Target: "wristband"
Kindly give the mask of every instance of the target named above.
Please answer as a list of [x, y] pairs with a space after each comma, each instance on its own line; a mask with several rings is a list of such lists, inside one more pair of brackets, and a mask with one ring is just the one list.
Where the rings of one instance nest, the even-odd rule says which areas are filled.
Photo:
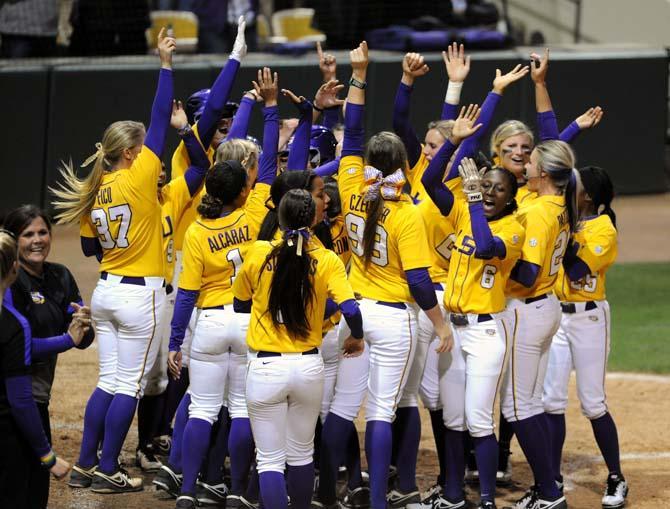
[[453, 105], [458, 105], [460, 101], [461, 90], [463, 86], [463, 82], [457, 82], [449, 81], [447, 91], [445, 97], [445, 103]]
[[467, 200], [469, 203], [478, 202], [482, 201], [483, 197], [481, 192], [476, 192], [474, 193], [468, 193], [467, 196]]
[[40, 457], [40, 461], [43, 467], [50, 469], [56, 464], [56, 456], [52, 449], [49, 453], [45, 455]]
[[187, 124], [183, 127], [178, 129], [178, 135], [181, 137], [183, 137], [189, 134], [192, 130], [191, 126], [188, 124]]
[[352, 77], [349, 81], [349, 85], [360, 89], [363, 90], [366, 88], [367, 84], [366, 82], [362, 82]]
[[321, 108], [316, 105], [316, 98], [312, 103], [312, 108], [315, 110], [319, 112], [323, 112], [324, 110], [324, 108]]

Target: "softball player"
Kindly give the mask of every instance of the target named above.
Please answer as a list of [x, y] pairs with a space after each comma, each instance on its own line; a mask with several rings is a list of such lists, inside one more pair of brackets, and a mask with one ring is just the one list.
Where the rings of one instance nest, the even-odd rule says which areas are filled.
[[541, 397], [551, 339], [557, 330], [560, 322], [560, 306], [553, 289], [570, 236], [577, 219], [575, 199], [574, 154], [568, 145], [559, 141], [547, 141], [535, 146], [526, 169], [529, 191], [537, 193], [537, 198], [518, 212], [518, 220], [525, 228], [526, 234], [521, 257], [513, 271], [507, 289], [510, 300], [508, 305], [509, 317], [514, 316], [514, 335], [510, 361], [502, 390], [502, 413], [512, 426], [527, 459], [533, 470], [537, 486], [532, 488], [517, 503], [516, 507], [537, 507], [543, 509], [563, 508], [568, 506], [554, 481], [549, 455], [545, 449], [548, 439]]
[[[441, 314], [427, 270], [431, 262], [422, 221], [409, 197], [401, 192], [405, 182], [402, 170], [407, 163], [407, 156], [401, 140], [393, 133], [379, 133], [368, 142], [365, 152], [366, 167], [363, 161], [363, 114], [365, 99], [364, 89], [368, 60], [367, 45], [364, 41], [351, 55], [353, 73], [348, 94], [343, 155], [340, 165], [338, 185], [352, 252], [352, 265], [350, 275], [352, 286], [362, 296], [361, 309], [366, 318], [365, 333], [369, 349], [369, 362], [348, 362], [342, 359], [338, 373], [335, 394], [323, 431], [322, 465], [319, 489], [319, 503], [328, 506], [335, 502], [334, 473], [341, 462], [338, 447], [349, 439], [351, 423], [357, 414], [367, 389], [366, 427], [366, 447], [370, 476], [370, 497], [373, 508], [386, 507], [386, 490], [391, 452], [391, 423], [394, 418], [399, 396], [406, 381], [416, 342], [416, 316], [415, 301], [426, 310], [442, 340], [439, 349], [444, 351], [450, 347], [451, 336]], [[340, 338], [348, 336], [349, 329], [341, 323]]]
[[[72, 486], [92, 485], [92, 490], [103, 493], [115, 493], [142, 490], [142, 478], [131, 478], [116, 462], [147, 380], [147, 365], [152, 365], [160, 343], [155, 338], [160, 330], [160, 322], [166, 298], [164, 257], [160, 205], [157, 198], [157, 185], [161, 167], [160, 160], [170, 119], [173, 91], [171, 61], [176, 46], [174, 38], [166, 37], [161, 32], [158, 47], [161, 63], [158, 88], [152, 111], [150, 129], [145, 133], [143, 124], [127, 121], [117, 122], [108, 127], [95, 155], [83, 163], [96, 162], [93, 170], [85, 180], [78, 180], [72, 168], [66, 167], [63, 173], [66, 182], [55, 190], [57, 215], [60, 222], [80, 221], [84, 254], [93, 255], [101, 248], [100, 279], [92, 296], [91, 307], [99, 344], [100, 373], [97, 387], [87, 405], [79, 462], [73, 468]], [[104, 429], [104, 440], [99, 466], [96, 454]]]
[[[342, 263], [334, 253], [319, 246], [311, 240], [309, 230], [315, 223], [317, 204], [306, 190], [289, 190], [279, 204], [278, 213], [284, 237], [282, 241], [258, 242], [251, 249], [233, 286], [234, 297], [242, 304], [251, 305], [251, 320], [248, 331], [249, 361], [246, 384], [247, 404], [257, 448], [257, 461], [262, 499], [266, 508], [287, 508], [287, 484], [292, 507], [307, 509], [310, 504], [314, 475], [314, 466], [312, 461], [314, 429], [319, 412], [323, 385], [323, 363], [318, 351], [322, 336], [321, 326], [328, 296], [336, 302], [350, 326], [352, 333], [344, 342], [345, 355], [358, 355], [361, 350], [362, 329], [361, 316]], [[287, 481], [283, 474], [286, 463], [288, 467]]]
[[628, 485], [621, 471], [617, 429], [607, 407], [604, 385], [606, 365], [610, 347], [610, 310], [605, 293], [606, 271], [615, 260], [617, 253], [616, 217], [610, 205], [614, 195], [611, 180], [603, 169], [596, 167], [586, 167], [578, 170], [577, 197], [580, 221], [571, 246], [566, 254], [558, 274], [555, 291], [561, 302], [562, 315], [559, 329], [552, 341], [544, 387], [543, 401], [551, 437], [554, 476], [561, 481], [560, 468], [562, 448], [565, 438], [565, 411], [567, 407], [567, 391], [570, 373], [574, 367], [577, 377], [577, 390], [583, 413], [590, 420], [596, 440], [609, 471], [605, 493], [601, 503], [604, 509], [620, 508], [624, 506], [628, 490]]

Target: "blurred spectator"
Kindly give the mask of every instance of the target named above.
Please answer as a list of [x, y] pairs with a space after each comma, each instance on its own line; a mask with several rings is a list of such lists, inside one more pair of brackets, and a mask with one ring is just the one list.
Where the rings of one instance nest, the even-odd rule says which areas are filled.
[[0, 34], [2, 38], [0, 49], [0, 57], [7, 58], [46, 57], [55, 54], [58, 23], [58, 0], [10, 0], [5, 2], [0, 2]]
[[238, 17], [244, 16], [247, 23], [245, 36], [249, 51], [255, 51], [257, 47], [256, 17], [258, 12], [258, 0], [192, 0], [192, 10], [197, 16], [199, 21], [198, 48], [198, 53], [227, 53], [231, 51], [237, 32]]
[[73, 29], [70, 47], [72, 55], [96, 56], [146, 54], [148, 49], [145, 31], [150, 26], [149, 9], [149, 4], [147, 0], [75, 0], [72, 12], [71, 21]]

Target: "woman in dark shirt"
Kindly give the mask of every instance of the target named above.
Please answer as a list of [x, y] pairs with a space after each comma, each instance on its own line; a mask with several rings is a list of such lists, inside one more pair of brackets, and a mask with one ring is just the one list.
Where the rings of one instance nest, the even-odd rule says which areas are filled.
[[[59, 336], [59, 341], [52, 338], [47, 351], [41, 350], [38, 355], [33, 346], [32, 379], [32, 391], [47, 439], [51, 443], [49, 412], [48, 408], [58, 354], [75, 346], [73, 339], [66, 334], [74, 312], [71, 303], [83, 305], [77, 285], [70, 271], [63, 265], [47, 262], [51, 244], [51, 223], [45, 212], [32, 205], [25, 205], [11, 211], [5, 218], [4, 227], [15, 236], [17, 242], [19, 267], [16, 281], [10, 286], [14, 307], [28, 320], [33, 336], [41, 338]], [[31, 463], [31, 508], [46, 508], [49, 492], [49, 474], [35, 458]], [[92, 328], [77, 348], [85, 348], [92, 342], [94, 335]]]

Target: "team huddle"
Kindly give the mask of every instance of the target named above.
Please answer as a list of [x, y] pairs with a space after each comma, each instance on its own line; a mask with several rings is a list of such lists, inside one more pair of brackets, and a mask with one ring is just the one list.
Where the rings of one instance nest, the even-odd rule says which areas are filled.
[[[368, 50], [365, 41], [349, 54], [352, 71], [346, 101], [339, 99], [334, 57], [318, 50], [324, 81], [313, 102], [278, 87], [278, 74], [264, 67], [238, 105], [228, 97], [246, 50], [242, 20], [231, 56], [210, 90], [195, 92], [184, 105], [173, 99], [172, 38], [159, 35], [160, 74], [149, 127], [128, 120], [110, 124], [89, 161], [94, 167], [84, 180], [66, 166], [54, 203], [59, 222], [79, 222], [83, 254], [100, 260], [100, 277], [90, 303], [99, 352], [99, 380], [86, 408], [80, 453], [68, 485], [106, 494], [142, 490], [142, 478], [131, 477], [119, 464], [119, 455], [139, 403], [138, 466], [157, 472], [153, 484], [176, 498], [177, 509], [224, 503], [231, 508], [369, 508], [458, 509], [466, 506], [464, 482], [478, 483], [481, 508], [495, 508], [496, 485], [510, 484], [509, 442], [515, 434], [536, 481], [513, 507], [533, 509], [567, 508], [561, 471], [569, 375], [576, 369], [578, 396], [609, 471], [601, 506], [608, 509], [624, 507], [628, 487], [621, 470], [616, 426], [607, 409], [604, 381], [610, 338], [610, 314], [605, 292], [606, 272], [617, 256], [612, 184], [605, 170], [593, 165], [577, 169], [571, 140], [600, 121], [603, 111], [592, 107], [560, 133], [546, 84], [550, 54], [531, 54], [530, 65], [495, 74], [492, 89], [480, 105], [458, 105], [471, 60], [456, 44], [443, 54], [449, 81], [439, 120], [430, 123], [422, 142], [409, 122], [413, 83], [430, 70], [419, 53], [406, 54], [393, 110], [393, 129], [365, 138]], [[539, 138], [520, 120], [508, 120], [496, 127], [490, 123], [506, 89], [528, 75], [534, 81]], [[434, 487], [422, 495], [417, 488], [416, 469], [421, 433], [419, 401], [429, 412], [440, 467]], [[173, 155], [169, 183], [161, 159], [170, 125], [183, 140]], [[263, 135], [260, 141], [246, 134], [254, 104], [263, 103]], [[298, 110], [298, 123], [280, 120], [277, 103], [281, 92]], [[353, 422], [364, 407], [366, 471], [361, 470], [359, 437]], [[479, 144], [491, 132], [490, 153], [485, 157]], [[499, 434], [495, 435], [495, 405], [500, 396]]]

